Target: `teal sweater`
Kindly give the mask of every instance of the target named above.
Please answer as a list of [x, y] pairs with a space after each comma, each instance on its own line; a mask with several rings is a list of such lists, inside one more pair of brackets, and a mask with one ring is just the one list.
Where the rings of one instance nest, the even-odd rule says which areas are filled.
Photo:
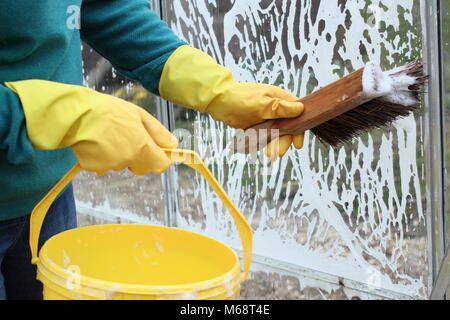
[[41, 79], [70, 84], [83, 85], [82, 73], [81, 38], [88, 43], [103, 56], [108, 59], [119, 72], [142, 83], [147, 89], [156, 94], [163, 66], [170, 55], [180, 46], [185, 45], [151, 9], [148, 0], [1, 0], [0, 5], [0, 221], [29, 214], [33, 208], [56, 183], [77, 161], [70, 148], [51, 151], [40, 151], [33, 148], [27, 136], [25, 120], [20, 101], [15, 94], [4, 86], [4, 82], [31, 79]]

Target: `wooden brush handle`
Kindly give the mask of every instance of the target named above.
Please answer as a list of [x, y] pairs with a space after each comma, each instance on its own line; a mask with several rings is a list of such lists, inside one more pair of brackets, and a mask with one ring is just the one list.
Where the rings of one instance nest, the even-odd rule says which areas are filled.
[[299, 135], [353, 109], [366, 102], [372, 100], [363, 97], [363, 77], [364, 67], [345, 77], [299, 100], [306, 107], [303, 113], [300, 117], [288, 119], [269, 120], [249, 128], [234, 138], [231, 148], [236, 152], [247, 154], [260, 150], [273, 140], [285, 135]]

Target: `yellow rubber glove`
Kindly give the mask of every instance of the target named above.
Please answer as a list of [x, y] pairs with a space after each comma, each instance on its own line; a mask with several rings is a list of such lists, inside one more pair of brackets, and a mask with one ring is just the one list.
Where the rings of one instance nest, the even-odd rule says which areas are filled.
[[[208, 113], [216, 120], [221, 121], [235, 128], [245, 129], [269, 119], [288, 118], [298, 117], [303, 112], [304, 107], [297, 97], [286, 91], [272, 85], [252, 83], [241, 83], [234, 80], [230, 70], [217, 64], [210, 56], [203, 52], [188, 46], [180, 46], [170, 57], [164, 67], [159, 86], [159, 90], [161, 97], [176, 104], [202, 112]], [[276, 156], [283, 156], [287, 151], [292, 143], [298, 148], [303, 147], [303, 135], [297, 137], [287, 136], [278, 141], [272, 142], [266, 149], [266, 154], [272, 158]]]
[[282, 137], [277, 140], [272, 141], [265, 149], [267, 157], [273, 160], [275, 160], [280, 157], [283, 157], [287, 153], [292, 143], [298, 151], [303, 148], [304, 142], [304, 134], [297, 136], [292, 136], [288, 135]]
[[173, 163], [160, 148], [177, 148], [178, 140], [158, 121], [143, 109], [124, 100], [80, 86], [70, 85], [40, 80], [27, 80], [23, 81], [4, 83], [18, 95], [22, 104], [25, 116], [28, 136], [34, 147], [41, 150], [49, 150], [67, 147], [71, 146], [82, 168], [103, 175], [110, 170], [118, 171], [128, 168], [137, 175], [143, 175], [149, 172], [162, 173]]

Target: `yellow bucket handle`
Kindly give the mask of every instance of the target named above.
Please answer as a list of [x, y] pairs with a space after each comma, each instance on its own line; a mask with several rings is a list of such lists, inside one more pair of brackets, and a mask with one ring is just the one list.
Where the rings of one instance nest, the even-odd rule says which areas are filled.
[[[242, 275], [242, 281], [247, 281], [249, 273], [252, 257], [252, 247], [253, 233], [249, 223], [236, 207], [209, 170], [198, 154], [192, 151], [175, 149], [176, 150], [163, 149], [168, 155], [175, 162], [184, 164], [192, 168], [204, 177], [229, 211], [233, 218], [239, 232], [243, 248], [244, 256], [244, 271]], [[32, 263], [37, 264], [39, 260], [38, 255], [38, 244], [40, 232], [43, 222], [48, 210], [58, 195], [76, 176], [81, 170], [80, 164], [76, 164], [52, 189], [36, 206], [32, 212], [30, 220], [30, 245], [32, 256]]]

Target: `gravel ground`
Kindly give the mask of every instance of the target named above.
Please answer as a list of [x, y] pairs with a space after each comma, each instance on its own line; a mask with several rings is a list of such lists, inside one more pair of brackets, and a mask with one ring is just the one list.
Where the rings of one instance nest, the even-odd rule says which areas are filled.
[[297, 277], [285, 276], [274, 273], [257, 272], [252, 274], [252, 279], [242, 287], [240, 300], [360, 300], [360, 298], [356, 296], [348, 297], [342, 288], [339, 289], [330, 293], [323, 290], [317, 287], [316, 288], [308, 287], [301, 290], [300, 283]]

